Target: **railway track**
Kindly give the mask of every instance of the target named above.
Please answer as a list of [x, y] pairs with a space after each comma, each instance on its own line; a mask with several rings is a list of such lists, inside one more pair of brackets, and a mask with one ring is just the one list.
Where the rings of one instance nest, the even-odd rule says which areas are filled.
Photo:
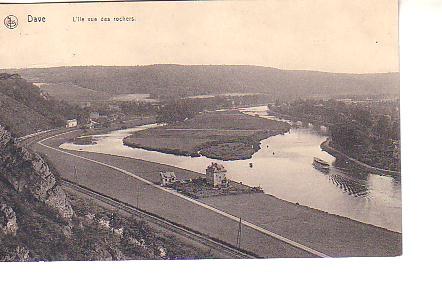
[[65, 179], [60, 182], [64, 186], [85, 194], [94, 199], [121, 210], [148, 221], [154, 223], [175, 233], [214, 249], [215, 249], [233, 258], [261, 258], [253, 253], [251, 253], [244, 251], [224, 242], [210, 237], [178, 224], [174, 223], [154, 214], [145, 211], [100, 193], [94, 191]]
[[[63, 128], [55, 128], [57, 129], [53, 129], [41, 131], [36, 133], [27, 135], [16, 139], [18, 144], [23, 147], [28, 147], [32, 146], [35, 142], [51, 135], [57, 134], [58, 133], [67, 131], [69, 129]], [[80, 129], [76, 128], [72, 128], [71, 131], [77, 131]]]
[[[80, 185], [65, 179], [61, 179], [61, 184], [72, 189], [87, 195], [90, 197], [113, 207], [149, 221], [169, 230], [170, 231], [219, 251], [233, 258], [261, 258], [253, 253], [246, 252], [222, 241], [210, 237], [178, 224], [174, 223], [154, 214], [141, 210], [135, 207]], [[52, 130], [49, 130], [22, 137], [18, 139], [19, 143], [23, 146], [29, 146], [43, 137], [49, 134], [56, 133], [63, 130], [59, 129]], [[76, 129], [71, 130], [76, 132]]]

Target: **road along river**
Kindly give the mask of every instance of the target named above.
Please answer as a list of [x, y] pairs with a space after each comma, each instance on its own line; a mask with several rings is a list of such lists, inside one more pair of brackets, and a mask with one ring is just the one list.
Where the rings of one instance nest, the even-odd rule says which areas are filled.
[[[153, 124], [134, 128], [115, 131], [108, 134], [92, 136], [95, 144], [91, 145], [78, 145], [71, 143], [64, 143], [60, 147], [67, 150], [84, 151], [122, 156], [175, 166], [181, 168], [203, 173], [210, 163], [215, 161], [224, 165], [228, 171], [228, 178], [252, 186], [261, 186], [265, 192], [287, 201], [303, 205], [401, 233], [401, 201], [400, 180], [387, 176], [381, 176], [365, 172], [333, 157], [319, 148], [320, 144], [326, 138], [312, 129], [302, 128], [294, 128], [282, 135], [277, 135], [262, 141], [260, 150], [247, 160], [225, 161], [215, 160], [204, 157], [190, 157], [167, 154], [128, 147], [123, 144], [123, 139], [137, 131], [147, 128], [154, 128], [158, 125]], [[326, 172], [315, 169], [312, 165], [313, 157], [318, 157], [334, 164], [330, 171]], [[265, 107], [243, 109], [243, 113], [255, 114], [272, 119], [277, 119], [268, 115]]]

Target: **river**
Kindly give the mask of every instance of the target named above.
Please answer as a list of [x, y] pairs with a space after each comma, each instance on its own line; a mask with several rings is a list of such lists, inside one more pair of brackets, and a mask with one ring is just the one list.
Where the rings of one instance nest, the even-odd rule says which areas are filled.
[[[72, 143], [64, 143], [59, 147], [69, 150], [85, 151], [130, 157], [174, 166], [202, 173], [209, 164], [215, 161], [224, 165], [228, 172], [228, 178], [252, 186], [261, 186], [265, 192], [290, 202], [297, 203], [310, 207], [395, 231], [401, 233], [401, 187], [400, 180], [389, 176], [381, 176], [362, 171], [340, 159], [337, 159], [320, 149], [320, 144], [327, 138], [313, 129], [305, 128], [293, 128], [285, 134], [273, 136], [261, 142], [261, 149], [248, 160], [224, 161], [210, 159], [205, 157], [190, 157], [167, 154], [128, 147], [123, 144], [123, 139], [137, 131], [147, 128], [156, 128], [155, 124], [111, 132], [107, 134], [94, 136], [95, 145], [76, 145]], [[328, 172], [315, 169], [312, 165], [313, 157], [318, 157], [332, 164], [332, 168]], [[271, 119], [277, 119], [268, 115], [266, 107], [254, 107], [241, 110], [245, 113], [262, 116]]]

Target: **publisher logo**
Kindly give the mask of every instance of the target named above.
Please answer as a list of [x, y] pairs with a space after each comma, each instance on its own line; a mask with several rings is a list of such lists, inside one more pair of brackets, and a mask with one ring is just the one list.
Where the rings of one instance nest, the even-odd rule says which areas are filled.
[[18, 25], [18, 20], [16, 16], [12, 15], [8, 15], [4, 20], [4, 25], [9, 29], [15, 29]]

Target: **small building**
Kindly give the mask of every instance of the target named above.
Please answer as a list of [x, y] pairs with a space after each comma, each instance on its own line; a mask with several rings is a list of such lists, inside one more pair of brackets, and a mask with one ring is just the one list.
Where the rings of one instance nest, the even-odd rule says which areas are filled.
[[170, 185], [176, 182], [176, 176], [174, 172], [160, 172], [161, 180], [161, 185], [164, 186]]
[[77, 119], [73, 119], [71, 120], [67, 120], [66, 123], [66, 128], [72, 128], [77, 126], [78, 124]]
[[223, 165], [216, 163], [211, 162], [211, 165], [206, 168], [206, 182], [214, 187], [226, 187], [228, 184], [228, 180], [226, 177], [227, 170], [225, 169]]

